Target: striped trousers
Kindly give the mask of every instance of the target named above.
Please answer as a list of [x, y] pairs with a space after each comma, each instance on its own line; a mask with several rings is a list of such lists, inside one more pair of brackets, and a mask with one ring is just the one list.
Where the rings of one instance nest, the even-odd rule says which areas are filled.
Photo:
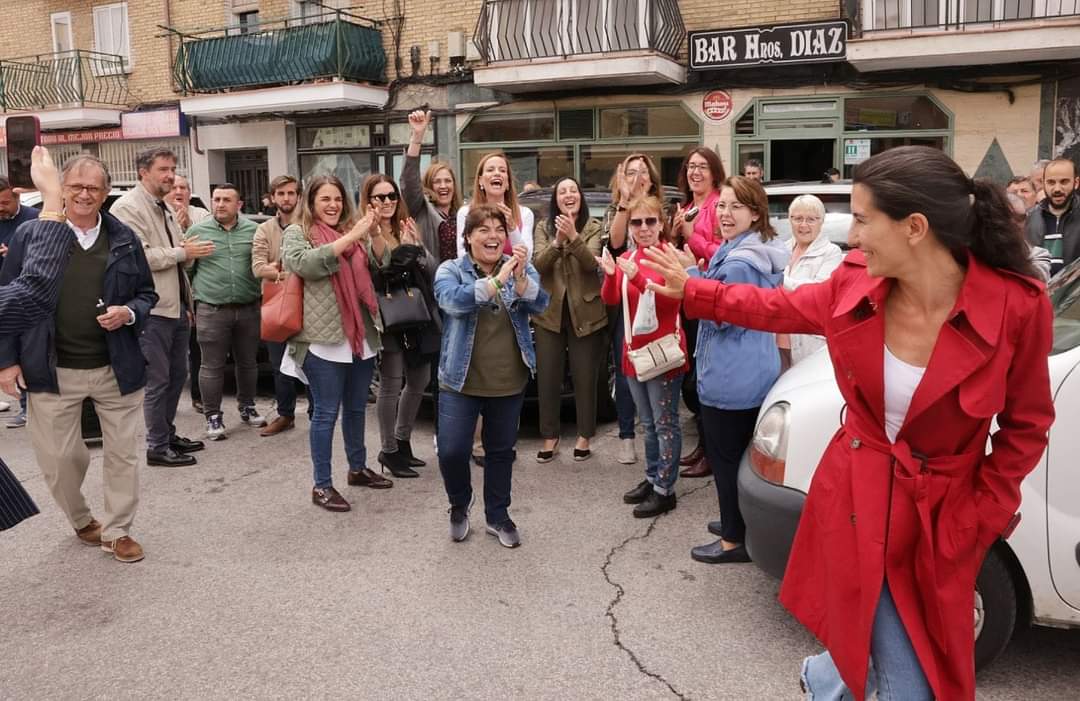
[[39, 513], [36, 505], [17, 479], [4, 462], [0, 458], [0, 530], [6, 530], [28, 518]]

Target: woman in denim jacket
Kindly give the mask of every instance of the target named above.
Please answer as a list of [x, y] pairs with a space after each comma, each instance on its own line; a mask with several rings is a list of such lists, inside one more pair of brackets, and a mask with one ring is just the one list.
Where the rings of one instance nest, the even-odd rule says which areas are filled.
[[[702, 408], [706, 459], [712, 469], [720, 507], [721, 521], [708, 523], [708, 530], [721, 538], [710, 544], [692, 548], [692, 559], [708, 563], [749, 562], [744, 545], [745, 527], [738, 504], [737, 479], [739, 461], [751, 439], [760, 405], [780, 373], [780, 358], [774, 335], [728, 324], [702, 320], [699, 324], [696, 352], [697, 388]], [[778, 241], [769, 222], [767, 196], [760, 184], [741, 176], [733, 176], [725, 182], [716, 205], [718, 233], [724, 242], [714, 253], [703, 275], [689, 258], [690, 274], [731, 283], [747, 283], [773, 289], [781, 284], [784, 269], [790, 256], [789, 249]]]
[[462, 257], [442, 263], [435, 276], [435, 295], [443, 315], [444, 329], [438, 377], [440, 388], [438, 433], [439, 463], [450, 505], [450, 537], [457, 542], [464, 540], [469, 532], [468, 514], [473, 498], [470, 469], [473, 433], [479, 416], [483, 416], [483, 443], [486, 459], [484, 474], [484, 501], [487, 533], [496, 536], [504, 547], [514, 548], [521, 544], [517, 528], [507, 512], [511, 501], [511, 480], [518, 426], [526, 384], [536, 369], [535, 353], [528, 316], [545, 311], [550, 297], [539, 285], [539, 274], [529, 262], [525, 245], [514, 245], [512, 255], [503, 254], [509, 229], [505, 214], [498, 208], [482, 204], [470, 210], [462, 229], [467, 252]]

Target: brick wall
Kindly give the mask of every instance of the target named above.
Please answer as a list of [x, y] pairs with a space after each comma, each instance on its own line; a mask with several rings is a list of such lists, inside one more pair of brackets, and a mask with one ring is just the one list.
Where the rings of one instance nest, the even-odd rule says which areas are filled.
[[[171, 65], [177, 41], [159, 35], [164, 32], [157, 26], [166, 24], [185, 31], [226, 26], [234, 9], [259, 9], [261, 21], [287, 17], [293, 4], [288, 0], [170, 0], [171, 16], [167, 20], [163, 0], [128, 0], [129, 37], [133, 68], [128, 80], [133, 105], [177, 99], [171, 82]], [[358, 13], [381, 21], [387, 60], [387, 80], [397, 77], [394, 65], [394, 32], [403, 18], [399, 40], [402, 75], [411, 75], [409, 50], [414, 44], [421, 48], [421, 75], [430, 73], [428, 43], [437, 39], [441, 53], [438, 72], [445, 72], [449, 66], [447, 33], [458, 31], [471, 41], [484, 0], [382, 0], [363, 3]], [[10, 0], [5, 15], [18, 31], [6, 33], [0, 46], [0, 57], [13, 57], [51, 50], [50, 13], [70, 11], [76, 48], [94, 49], [92, 7], [106, 3], [93, 0]], [[687, 30], [765, 24], [838, 17], [839, 3], [835, 0], [791, 0], [754, 4], [739, 0], [680, 0], [680, 7]], [[356, 3], [340, 0], [342, 8]]]

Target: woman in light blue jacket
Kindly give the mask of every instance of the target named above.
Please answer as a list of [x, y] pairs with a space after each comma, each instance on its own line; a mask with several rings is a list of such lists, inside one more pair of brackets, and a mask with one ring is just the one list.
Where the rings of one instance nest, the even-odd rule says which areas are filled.
[[468, 513], [473, 499], [470, 470], [472, 440], [478, 417], [483, 416], [483, 443], [486, 459], [484, 474], [484, 501], [487, 533], [496, 536], [504, 547], [520, 545], [519, 531], [507, 512], [511, 501], [511, 479], [519, 420], [526, 384], [537, 368], [528, 316], [545, 311], [550, 297], [539, 285], [539, 274], [529, 262], [525, 245], [514, 245], [512, 255], [503, 254], [509, 229], [505, 214], [495, 206], [481, 205], [470, 210], [463, 229], [466, 251], [462, 257], [441, 263], [434, 281], [435, 296], [443, 315], [443, 334], [438, 377], [440, 389], [438, 432], [439, 463], [450, 505], [450, 532], [452, 540], [462, 542], [469, 533]]
[[[696, 350], [697, 387], [702, 407], [706, 458], [712, 468], [722, 520], [709, 523], [708, 528], [720, 540], [692, 549], [692, 558], [705, 563], [749, 562], [749, 557], [744, 546], [745, 527], [738, 503], [737, 476], [740, 459], [751, 439], [761, 404], [780, 372], [780, 358], [774, 335], [728, 324], [700, 321]], [[725, 182], [716, 205], [718, 230], [724, 242], [713, 256], [706, 271], [702, 274], [696, 266], [691, 266], [691, 274], [731, 283], [746, 283], [768, 288], [779, 287], [791, 252], [779, 241], [769, 222], [767, 196], [760, 184], [741, 176], [733, 176]]]

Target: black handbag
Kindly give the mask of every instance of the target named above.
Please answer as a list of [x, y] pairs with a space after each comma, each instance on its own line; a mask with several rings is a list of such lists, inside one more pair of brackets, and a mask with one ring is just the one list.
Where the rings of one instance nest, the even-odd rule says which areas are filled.
[[422, 327], [432, 322], [432, 315], [421, 289], [415, 283], [411, 272], [415, 269], [417, 257], [415, 249], [423, 250], [413, 246], [403, 245], [395, 249], [392, 255], [390, 265], [380, 274], [381, 290], [378, 296], [378, 304], [382, 320], [384, 333], [398, 333]]

